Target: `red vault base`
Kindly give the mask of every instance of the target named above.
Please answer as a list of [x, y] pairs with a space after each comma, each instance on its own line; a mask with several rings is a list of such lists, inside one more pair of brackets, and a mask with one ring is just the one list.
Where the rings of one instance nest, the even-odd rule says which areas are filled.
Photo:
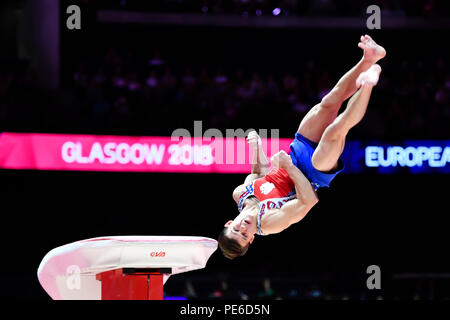
[[117, 269], [115, 270], [107, 271], [96, 275], [97, 280], [101, 281], [101, 300], [163, 300], [163, 278], [164, 274], [168, 274], [172, 272], [167, 269]]

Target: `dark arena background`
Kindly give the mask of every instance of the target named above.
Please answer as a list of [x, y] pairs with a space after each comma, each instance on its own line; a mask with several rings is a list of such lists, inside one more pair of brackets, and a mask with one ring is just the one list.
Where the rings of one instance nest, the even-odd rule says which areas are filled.
[[[257, 237], [245, 256], [234, 260], [224, 258], [219, 249], [210, 258], [205, 268], [171, 277], [164, 287], [164, 296], [192, 300], [445, 300], [450, 299], [449, 227], [448, 220], [450, 115], [450, 72], [449, 68], [450, 8], [448, 1], [417, 0], [355, 1], [287, 1], [270, 0], [176, 1], [98, 0], [62, 1], [2, 0], [1, 4], [0, 101], [0, 137], [6, 133], [31, 133], [124, 136], [131, 137], [169, 137], [177, 127], [194, 131], [194, 121], [202, 121], [203, 131], [215, 127], [225, 134], [226, 129], [279, 129], [280, 137], [292, 139], [302, 118], [363, 55], [357, 45], [361, 35], [368, 34], [387, 49], [387, 57], [379, 62], [383, 70], [364, 118], [349, 134], [347, 139], [362, 146], [441, 147], [436, 166], [427, 161], [388, 168], [361, 166], [338, 175], [329, 189], [319, 190], [319, 202], [301, 222], [276, 235]], [[3, 252], [0, 296], [5, 299], [50, 300], [37, 280], [37, 269], [45, 254], [56, 247], [79, 240], [103, 236], [137, 235], [202, 236], [216, 239], [226, 221], [236, 217], [237, 209], [231, 197], [233, 189], [244, 181], [245, 173], [126, 172], [13, 169], [4, 167], [0, 171], [0, 191], [3, 237]], [[381, 273], [381, 289], [369, 290], [366, 284], [370, 265], [379, 266]], [[369, 29], [367, 7], [374, 4], [381, 9], [380, 29]], [[81, 29], [68, 29], [69, 5], [77, 5], [81, 11]], [[8, 157], [0, 143], [0, 163]]]

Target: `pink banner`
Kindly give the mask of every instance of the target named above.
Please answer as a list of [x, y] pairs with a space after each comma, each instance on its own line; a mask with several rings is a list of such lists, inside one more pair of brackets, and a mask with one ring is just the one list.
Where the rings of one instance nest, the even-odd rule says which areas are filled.
[[[159, 172], [229, 173], [250, 173], [252, 157], [247, 144], [245, 138], [182, 138], [160, 137], [135, 137], [113, 136], [48, 134], [2, 133], [0, 137], [0, 168], [7, 169], [67, 170], [92, 171]], [[262, 139], [262, 145], [268, 157], [280, 150], [288, 152], [291, 139]]]

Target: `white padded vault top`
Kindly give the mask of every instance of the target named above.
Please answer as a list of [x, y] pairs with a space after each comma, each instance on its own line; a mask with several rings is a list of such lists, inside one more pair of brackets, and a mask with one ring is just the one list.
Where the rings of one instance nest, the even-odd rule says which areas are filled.
[[[38, 269], [38, 279], [44, 289], [53, 299], [60, 300], [97, 300], [101, 299], [101, 282], [96, 279], [96, 274], [107, 271], [122, 268], [172, 268], [172, 275], [193, 270], [204, 268], [209, 258], [217, 248], [217, 241], [209, 238], [186, 236], [114, 236], [88, 239], [61, 246], [50, 251], [43, 259]], [[170, 275], [164, 275], [165, 284]]]

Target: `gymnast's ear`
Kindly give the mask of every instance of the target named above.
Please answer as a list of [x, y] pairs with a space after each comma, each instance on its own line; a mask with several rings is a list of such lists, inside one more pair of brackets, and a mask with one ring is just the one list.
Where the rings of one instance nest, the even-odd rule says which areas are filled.
[[224, 226], [225, 227], [229, 227], [229, 225], [234, 221], [230, 220], [226, 222]]

